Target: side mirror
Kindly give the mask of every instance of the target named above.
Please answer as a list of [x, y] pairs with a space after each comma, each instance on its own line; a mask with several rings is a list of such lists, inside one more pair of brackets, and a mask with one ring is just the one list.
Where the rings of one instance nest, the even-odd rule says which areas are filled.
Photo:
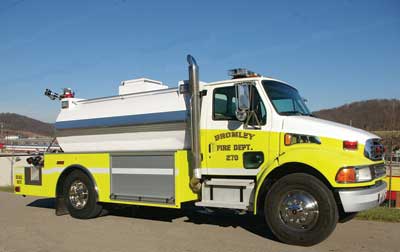
[[247, 117], [247, 112], [250, 108], [250, 87], [248, 83], [243, 83], [236, 85], [236, 96], [237, 104], [236, 113], [235, 111], [236, 116], [239, 121], [245, 121]]
[[250, 108], [249, 85], [245, 83], [241, 84], [238, 84], [237, 86], [237, 90], [238, 108], [240, 110], [249, 110]]

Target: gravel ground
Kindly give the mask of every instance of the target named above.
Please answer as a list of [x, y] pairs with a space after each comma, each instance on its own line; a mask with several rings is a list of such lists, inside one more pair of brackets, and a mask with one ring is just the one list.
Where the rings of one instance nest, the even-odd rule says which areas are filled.
[[63, 216], [55, 216], [53, 206], [55, 202], [51, 199], [45, 199], [33, 197], [24, 198], [10, 193], [0, 192], [0, 252], [11, 251], [118, 251], [177, 251], [182, 252], [236, 251], [240, 252], [249, 251], [345, 251], [400, 251], [400, 224], [385, 223], [354, 220], [344, 224], [339, 224], [333, 234], [325, 241], [315, 246], [306, 248], [286, 245], [275, 240], [260, 218], [249, 215], [236, 215], [230, 212], [221, 213], [201, 211], [188, 208], [184, 210], [169, 210], [154, 208], [140, 208], [133, 212], [130, 208], [117, 210], [105, 216], [90, 220], [80, 220], [74, 219], [67, 215]]

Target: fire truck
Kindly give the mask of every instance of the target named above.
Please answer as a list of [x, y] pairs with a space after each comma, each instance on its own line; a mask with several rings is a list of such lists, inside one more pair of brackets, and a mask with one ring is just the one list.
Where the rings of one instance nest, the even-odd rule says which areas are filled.
[[384, 148], [379, 137], [363, 130], [317, 118], [311, 114], [298, 90], [287, 83], [241, 68], [228, 71], [231, 79], [209, 83], [199, 82], [199, 68], [194, 58], [188, 54], [189, 80], [179, 82], [177, 87], [171, 88], [159, 81], [146, 78], [124, 81], [119, 85], [119, 95], [89, 99], [76, 98], [72, 89], [64, 89], [63, 95], [46, 90], [47, 97], [61, 101], [61, 109], [55, 124], [58, 143], [62, 149], [63, 153], [49, 153], [29, 159], [29, 166], [15, 170], [15, 194], [56, 198], [56, 215], [69, 214], [73, 217], [81, 219], [95, 218], [101, 214], [105, 203], [125, 204], [180, 209], [183, 203], [193, 202], [196, 207], [236, 209], [263, 216], [268, 227], [278, 239], [285, 243], [308, 246], [321, 242], [330, 235], [338, 223], [361, 211], [380, 205], [385, 200], [386, 184], [383, 180], [386, 174], [383, 159]]

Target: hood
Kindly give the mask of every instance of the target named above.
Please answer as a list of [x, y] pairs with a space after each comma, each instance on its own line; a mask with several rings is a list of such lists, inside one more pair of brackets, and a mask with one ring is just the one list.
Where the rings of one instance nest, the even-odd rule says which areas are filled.
[[283, 120], [283, 124], [282, 128], [283, 132], [293, 133], [323, 137], [352, 141], [357, 141], [361, 144], [365, 144], [366, 140], [373, 138], [381, 138], [376, 135], [363, 130], [342, 124], [330, 121], [308, 116], [288, 116]]

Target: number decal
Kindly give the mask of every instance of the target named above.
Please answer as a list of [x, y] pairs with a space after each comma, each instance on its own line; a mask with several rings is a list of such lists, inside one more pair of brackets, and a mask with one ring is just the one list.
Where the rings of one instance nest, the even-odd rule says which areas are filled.
[[239, 160], [239, 159], [238, 155], [226, 155], [226, 161], [235, 161]]

